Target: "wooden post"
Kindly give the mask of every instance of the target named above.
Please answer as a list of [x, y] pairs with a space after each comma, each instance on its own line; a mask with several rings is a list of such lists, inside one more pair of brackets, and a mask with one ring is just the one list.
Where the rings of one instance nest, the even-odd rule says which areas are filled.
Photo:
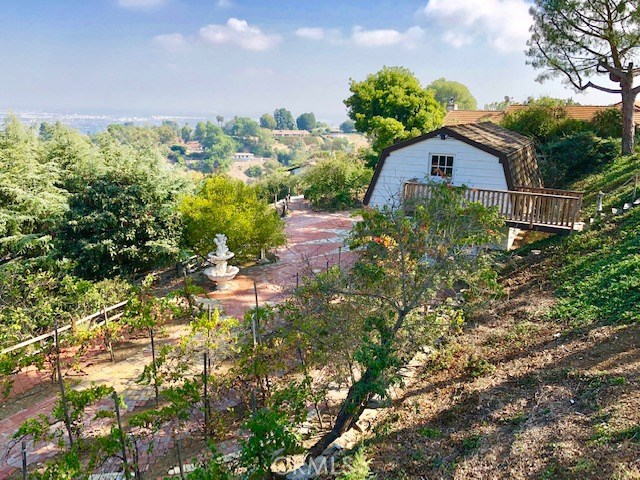
[[329, 262], [327, 259], [326, 266], [326, 272], [328, 275], [329, 271]]
[[604, 192], [600, 191], [598, 194], [597, 204], [597, 208], [596, 209], [597, 213], [602, 214], [603, 208], [603, 200], [605, 195]]
[[125, 478], [128, 479], [130, 478], [130, 474], [128, 461], [127, 456], [126, 446], [124, 433], [122, 427], [120, 411], [119, 406], [119, 398], [117, 392], [114, 390], [112, 394], [112, 398], [114, 402], [117, 423], [119, 431], [119, 439], [121, 444], [121, 448]]
[[208, 362], [207, 353], [206, 350], [203, 354], [203, 398], [204, 420], [204, 430], [205, 444], [208, 440], [209, 422], [208, 394], [208, 368], [207, 370]]
[[22, 478], [23, 480], [27, 480], [28, 476], [27, 469], [27, 457], [26, 442], [22, 441], [21, 447], [22, 467]]
[[56, 317], [54, 323], [54, 334], [56, 358], [56, 369], [61, 396], [61, 402], [63, 410], [64, 420], [65, 425], [68, 435], [70, 445], [70, 449], [74, 445], [74, 441], [72, 433], [71, 424], [68, 408], [66, 393], [63, 377], [62, 376], [60, 360], [60, 352], [58, 328], [58, 322]]
[[300, 288], [299, 287], [299, 273], [296, 273], [296, 289]]
[[259, 307], [257, 289], [257, 284], [254, 279], [254, 289], [255, 305], [255, 309], [252, 321], [253, 337], [254, 348], [258, 343], [260, 338], [259, 331], [258, 309]]
[[159, 405], [159, 393], [157, 377], [157, 369], [155, 349], [154, 332], [153, 327], [150, 327], [149, 330], [151, 342], [152, 356], [152, 365], [154, 380], [154, 388], [155, 394], [156, 406]]
[[115, 362], [110, 333], [109, 326], [109, 319], [108, 314], [105, 307], [103, 307], [103, 313], [105, 328], [105, 340], [108, 351], [110, 355], [111, 363]]
[[338, 269], [341, 270], [341, 260], [342, 246], [340, 246], [338, 250]]

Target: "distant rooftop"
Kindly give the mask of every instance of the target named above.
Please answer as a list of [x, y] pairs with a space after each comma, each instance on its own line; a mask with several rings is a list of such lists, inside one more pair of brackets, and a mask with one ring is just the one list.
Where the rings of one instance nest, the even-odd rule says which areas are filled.
[[[501, 111], [491, 110], [452, 110], [448, 111], [443, 121], [443, 125], [447, 126], [460, 124], [490, 122], [499, 123], [504, 118], [505, 114], [523, 110], [529, 108], [529, 105], [521, 104], [513, 104], [508, 106], [506, 110]], [[569, 117], [578, 120], [589, 121], [593, 119], [596, 113], [613, 108], [621, 108], [621, 103], [617, 103], [612, 105], [569, 105], [564, 107]], [[636, 124], [640, 124], [640, 103], [636, 103], [634, 117]]]

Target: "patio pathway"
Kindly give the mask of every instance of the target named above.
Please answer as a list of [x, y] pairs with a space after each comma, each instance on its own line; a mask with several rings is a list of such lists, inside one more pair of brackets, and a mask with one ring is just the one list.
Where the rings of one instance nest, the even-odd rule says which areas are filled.
[[[344, 213], [313, 212], [300, 198], [291, 202], [291, 211], [286, 220], [287, 245], [277, 250], [278, 262], [244, 269], [232, 283], [229, 291], [208, 293], [208, 297], [220, 304], [225, 314], [242, 318], [245, 312], [255, 305], [253, 281], [257, 283], [259, 304], [280, 302], [291, 293], [296, 284], [296, 273], [301, 278], [336, 264], [349, 265], [355, 257], [344, 245], [344, 241], [356, 219]], [[98, 363], [91, 360], [96, 352], [88, 352], [80, 361], [85, 376], [73, 377], [77, 382], [74, 388], [79, 389], [89, 387], [92, 383], [112, 385], [123, 397], [128, 411], [147, 404], [154, 396], [153, 387], [136, 384], [136, 380], [145, 365], [151, 362], [150, 348], [147, 343], [126, 359], [115, 362]], [[20, 444], [7, 451], [13, 434], [24, 421], [42, 414], [50, 415], [56, 400], [52, 395], [0, 420], [0, 480], [7, 478], [19, 469], [21, 464]], [[29, 465], [39, 464], [58, 453], [58, 448], [53, 444], [39, 444], [35, 447], [29, 442], [27, 446]], [[48, 374], [34, 371], [20, 376], [20, 382], [13, 394], [26, 392], [48, 379]], [[110, 427], [112, 419], [91, 420], [96, 409], [112, 407], [112, 402], [105, 398], [85, 418], [86, 427], [95, 433]], [[173, 447], [173, 438], [166, 432], [162, 432], [156, 437], [153, 456], [161, 456]], [[168, 336], [160, 341], [174, 343], [186, 332], [186, 326], [174, 325], [167, 328]], [[115, 462], [109, 462], [102, 471], [116, 471], [121, 467]], [[222, 444], [222, 453], [230, 453], [238, 446]]]

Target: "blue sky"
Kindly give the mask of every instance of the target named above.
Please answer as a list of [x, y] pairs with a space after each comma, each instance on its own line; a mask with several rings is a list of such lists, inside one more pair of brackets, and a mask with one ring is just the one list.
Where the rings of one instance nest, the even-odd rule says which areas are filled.
[[532, 94], [571, 97], [582, 103], [615, 103], [618, 97], [600, 93], [576, 94], [558, 81], [541, 84], [534, 82], [535, 71], [525, 64], [524, 46], [530, 21], [527, 0], [165, 0], [2, 0], [0, 7], [0, 110], [58, 109], [63, 111], [182, 115], [219, 114], [256, 116], [284, 105], [296, 115], [312, 110], [318, 118], [335, 123], [346, 117], [342, 100], [348, 96], [349, 78], [360, 80], [387, 64], [410, 67], [425, 85], [440, 76], [467, 84], [481, 105], [509, 95], [519, 101]]

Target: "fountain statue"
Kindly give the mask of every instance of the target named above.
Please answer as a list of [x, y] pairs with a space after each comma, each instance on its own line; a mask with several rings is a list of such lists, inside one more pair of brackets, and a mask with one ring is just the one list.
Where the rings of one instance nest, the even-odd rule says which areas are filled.
[[228, 288], [228, 283], [239, 273], [239, 268], [235, 266], [228, 266], [227, 261], [233, 257], [234, 253], [230, 251], [227, 245], [227, 237], [223, 234], [216, 234], [214, 241], [217, 247], [215, 252], [210, 252], [207, 256], [208, 263], [212, 266], [205, 269], [204, 273], [209, 279], [217, 284], [217, 290], [224, 290]]

